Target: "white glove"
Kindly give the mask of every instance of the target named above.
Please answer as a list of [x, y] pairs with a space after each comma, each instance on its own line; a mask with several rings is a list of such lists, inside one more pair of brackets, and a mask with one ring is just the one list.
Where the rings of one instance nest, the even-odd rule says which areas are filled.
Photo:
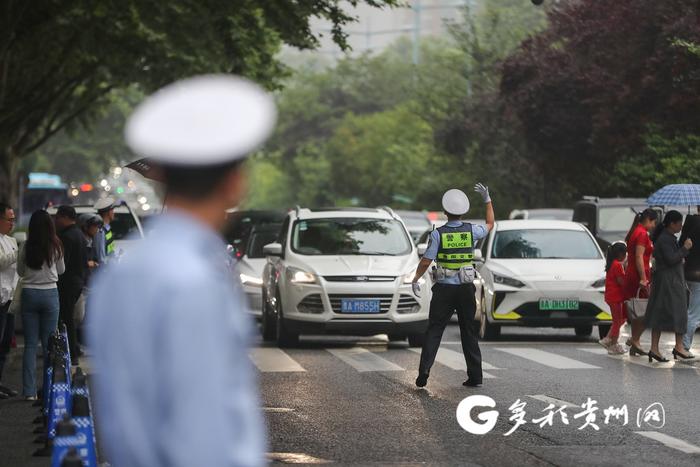
[[413, 293], [417, 296], [415, 297], [420, 297], [420, 294], [421, 290], [420, 286], [417, 282], [413, 282], [412, 285]]
[[483, 183], [477, 183], [479, 184], [475, 185], [474, 190], [479, 193], [482, 197], [485, 203], [489, 204], [491, 200], [488, 187], [482, 184]]

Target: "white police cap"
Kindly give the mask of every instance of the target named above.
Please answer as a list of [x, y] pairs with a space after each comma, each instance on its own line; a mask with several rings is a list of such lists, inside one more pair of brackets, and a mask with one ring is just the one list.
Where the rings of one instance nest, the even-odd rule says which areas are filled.
[[464, 215], [470, 210], [470, 202], [466, 194], [462, 191], [458, 189], [451, 189], [443, 194], [442, 203], [443, 209], [448, 213], [454, 215]]
[[202, 75], [176, 82], [161, 89], [149, 97], [137, 107], [126, 123], [125, 132], [126, 142], [134, 152], [155, 162], [184, 166], [200, 166], [215, 165], [242, 159], [264, 142], [273, 130], [277, 113], [272, 96], [257, 85], [245, 79], [230, 75]]
[[96, 203], [95, 203], [93, 207], [96, 211], [100, 212], [102, 211], [106, 211], [115, 207], [115, 199], [111, 197], [107, 197], [99, 199]]

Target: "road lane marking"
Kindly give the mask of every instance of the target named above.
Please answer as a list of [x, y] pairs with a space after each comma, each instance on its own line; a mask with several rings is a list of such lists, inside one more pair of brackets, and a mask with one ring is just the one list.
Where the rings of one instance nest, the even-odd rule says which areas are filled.
[[597, 347], [580, 347], [578, 350], [598, 355], [604, 355], [610, 358], [645, 367], [655, 369], [691, 369], [689, 370], [698, 369], [688, 365], [676, 365], [674, 361], [672, 360], [668, 362], [656, 362], [648, 363], [648, 357], [644, 356], [636, 357], [630, 357], [626, 354], [618, 355], [614, 355], [608, 354], [606, 349]]
[[263, 411], [267, 413], [290, 413], [294, 411], [295, 410], [291, 408], [277, 407], [263, 407]]
[[[467, 370], [465, 359], [462, 353], [440, 347], [436, 357], [437, 362], [454, 370], [463, 371]], [[485, 362], [482, 362], [482, 369], [494, 370], [499, 369]], [[496, 378], [495, 376], [485, 372], [482, 372], [484, 379], [491, 378]], [[411, 348], [411, 351], [419, 354], [421, 353], [421, 349]]]
[[268, 452], [267, 455], [268, 460], [275, 461], [287, 464], [323, 464], [332, 463], [332, 461], [314, 457], [306, 454], [300, 453], [274, 453]]
[[689, 454], [700, 454], [700, 448], [684, 441], [656, 431], [636, 431], [635, 433], [659, 442], [670, 448]]
[[262, 372], [305, 372], [306, 370], [282, 350], [275, 348], [254, 348], [249, 351], [249, 356], [258, 369]]
[[362, 347], [355, 347], [348, 349], [325, 349], [329, 352], [334, 355], [360, 372], [385, 371], [404, 371], [404, 369], [393, 363], [380, 357], [374, 353]]
[[599, 369], [600, 367], [592, 365], [572, 359], [556, 354], [537, 349], [525, 348], [497, 347], [496, 350], [502, 351], [522, 358], [530, 360], [543, 365], [558, 369]]
[[544, 395], [528, 395], [528, 397], [544, 402], [548, 404], [552, 404], [557, 407], [579, 407], [580, 405], [569, 402]]

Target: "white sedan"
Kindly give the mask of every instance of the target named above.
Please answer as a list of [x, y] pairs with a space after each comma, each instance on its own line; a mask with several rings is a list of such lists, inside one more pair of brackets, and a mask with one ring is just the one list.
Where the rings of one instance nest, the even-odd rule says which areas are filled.
[[605, 262], [603, 254], [589, 231], [579, 223], [564, 221], [525, 220], [498, 221], [491, 233], [480, 244], [475, 256], [482, 281], [481, 302], [481, 337], [487, 339], [498, 338], [502, 326], [563, 327], [574, 328], [577, 336], [590, 336], [594, 325], [598, 326], [600, 337], [605, 336], [611, 323], [610, 311], [604, 300]]

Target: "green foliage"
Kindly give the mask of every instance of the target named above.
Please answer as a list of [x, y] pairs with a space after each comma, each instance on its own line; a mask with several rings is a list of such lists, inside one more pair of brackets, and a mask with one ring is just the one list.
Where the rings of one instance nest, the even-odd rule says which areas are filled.
[[659, 127], [651, 127], [644, 138], [645, 144], [643, 150], [639, 153], [623, 159], [616, 164], [614, 174], [611, 178], [611, 190], [617, 189], [620, 195], [637, 196], [646, 197], [665, 185], [676, 183], [700, 183], [700, 136], [696, 134], [687, 134], [667, 136], [661, 133]]
[[[156, 1], [150, 0], [98, 1], [76, 0], [70, 1], [40, 0], [35, 2], [17, 1], [4, 2], [0, 23], [0, 197], [14, 197], [18, 159], [37, 149], [61, 130], [89, 125], [109, 102], [110, 91], [138, 84], [146, 93], [182, 77], [205, 73], [234, 73], [247, 76], [272, 88], [276, 88], [287, 70], [275, 57], [283, 43], [302, 48], [312, 48], [319, 42], [310, 29], [310, 20], [315, 17], [328, 20], [331, 24], [333, 39], [342, 47], [346, 46], [343, 27], [352, 20], [337, 0], [280, 0], [274, 1], [240, 0]], [[350, 4], [366, 3], [375, 6], [393, 6], [398, 0], [350, 0]]]

